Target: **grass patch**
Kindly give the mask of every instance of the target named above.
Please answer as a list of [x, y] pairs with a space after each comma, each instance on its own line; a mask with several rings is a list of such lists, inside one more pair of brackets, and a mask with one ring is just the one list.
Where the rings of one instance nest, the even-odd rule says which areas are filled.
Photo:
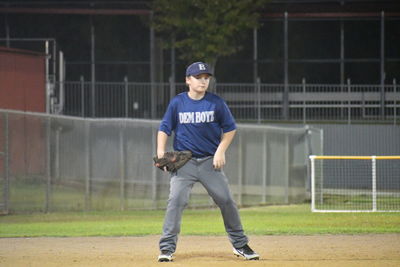
[[[72, 236], [127, 236], [160, 235], [164, 216], [164, 210], [150, 211], [102, 212], [79, 212], [53, 213], [45, 214], [41, 213], [9, 215], [0, 217], [0, 237], [24, 237], [57, 236], [67, 237]], [[288, 206], [273, 206], [246, 208], [240, 210], [241, 217], [246, 233], [252, 235], [271, 235], [286, 234], [301, 235], [324, 234], [356, 234], [379, 233], [400, 233], [400, 213], [311, 213], [308, 205], [290, 205]], [[226, 235], [219, 209], [205, 209], [203, 210], [185, 210], [182, 220], [182, 235]]]

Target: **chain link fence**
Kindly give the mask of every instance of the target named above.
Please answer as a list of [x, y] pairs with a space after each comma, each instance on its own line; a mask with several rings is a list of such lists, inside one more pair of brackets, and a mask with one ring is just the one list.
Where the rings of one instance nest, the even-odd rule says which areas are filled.
[[[156, 137], [159, 121], [139, 119], [92, 119], [5, 110], [0, 110], [0, 207], [3, 212], [66, 211], [153, 209], [165, 208], [169, 190], [169, 175], [158, 170], [152, 163], [152, 157], [156, 150]], [[303, 202], [308, 198], [308, 173], [307, 163], [309, 155], [322, 153], [322, 131], [307, 126], [295, 127], [279, 127], [243, 124], [239, 124], [237, 134], [227, 154], [227, 164], [224, 170], [229, 178], [230, 185], [238, 205], [277, 204]], [[190, 203], [190, 207], [206, 207], [214, 205], [205, 190], [198, 184], [194, 187]]]

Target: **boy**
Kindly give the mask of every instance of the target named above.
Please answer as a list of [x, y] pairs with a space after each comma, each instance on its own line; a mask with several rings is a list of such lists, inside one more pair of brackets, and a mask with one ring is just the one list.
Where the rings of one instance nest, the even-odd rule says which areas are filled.
[[188, 203], [191, 189], [196, 182], [200, 182], [221, 210], [226, 231], [233, 246], [233, 251], [235, 255], [243, 257], [248, 260], [259, 259], [259, 255], [247, 245], [248, 239], [243, 231], [237, 207], [233, 199], [228, 186], [228, 180], [221, 168], [225, 165], [225, 152], [231, 143], [236, 131], [236, 125], [233, 117], [225, 102], [218, 96], [207, 91], [211, 74], [208, 65], [202, 62], [196, 62], [187, 67], [186, 74], [186, 83], [189, 87], [189, 91], [177, 95], [171, 100], [160, 125], [157, 137], [157, 155], [159, 159], [164, 155], [167, 139], [174, 130], [174, 150], [179, 151], [188, 150], [192, 152], [193, 158], [175, 173], [171, 173], [170, 191], [163, 229], [163, 234], [159, 243], [161, 253], [157, 261], [172, 261], [172, 255], [175, 251], [180, 228], [182, 212]]

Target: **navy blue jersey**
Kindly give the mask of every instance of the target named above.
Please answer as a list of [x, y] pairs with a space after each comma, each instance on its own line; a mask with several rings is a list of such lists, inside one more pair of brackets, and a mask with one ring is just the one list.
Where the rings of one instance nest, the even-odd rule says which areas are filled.
[[187, 150], [191, 151], [194, 157], [199, 158], [209, 156], [213, 156], [221, 140], [222, 134], [236, 129], [235, 121], [228, 107], [223, 99], [212, 93], [206, 92], [205, 96], [200, 100], [193, 100], [188, 96], [188, 92], [184, 92], [174, 97], [169, 104], [160, 125], [159, 130], [165, 132], [168, 136], [175, 132], [173, 146], [175, 151], [180, 151]]

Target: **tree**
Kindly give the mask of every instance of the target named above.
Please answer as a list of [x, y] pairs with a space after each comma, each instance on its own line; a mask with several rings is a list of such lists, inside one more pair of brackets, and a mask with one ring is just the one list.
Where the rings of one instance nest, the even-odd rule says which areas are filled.
[[180, 58], [189, 62], [195, 60], [201, 60], [210, 64], [213, 69], [217, 61], [218, 57], [232, 55], [241, 49], [241, 42], [246, 33], [249, 30], [259, 26], [259, 14], [260, 8], [269, 0], [236, 0], [232, 1], [222, 0], [154, 0], [153, 5], [153, 15], [152, 24], [155, 30], [163, 39], [167, 48], [175, 47], [180, 53]]

